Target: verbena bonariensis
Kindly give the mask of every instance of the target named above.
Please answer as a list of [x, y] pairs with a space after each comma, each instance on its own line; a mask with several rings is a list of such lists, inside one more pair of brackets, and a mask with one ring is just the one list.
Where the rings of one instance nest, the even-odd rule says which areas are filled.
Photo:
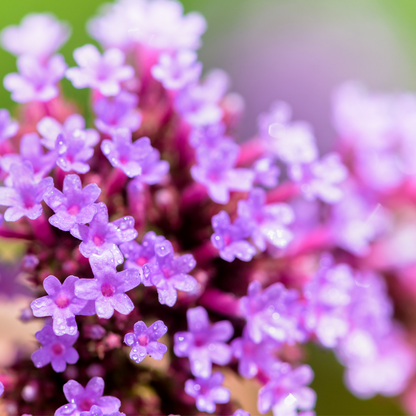
[[[44, 328], [35, 334], [41, 347], [29, 357], [19, 353], [15, 363], [0, 373], [1, 410], [5, 414], [62, 415], [178, 414], [189, 415], [201, 412], [245, 416], [236, 397], [224, 385], [223, 366], [245, 378], [256, 378], [262, 386], [258, 395], [258, 412], [273, 410], [275, 416], [312, 415], [316, 397], [309, 385], [314, 376], [311, 368], [302, 362], [302, 344], [312, 342], [333, 350], [346, 369], [345, 380], [350, 390], [359, 397], [402, 395], [402, 401], [410, 412], [416, 411], [412, 380], [416, 358], [412, 347], [415, 289], [415, 217], [416, 96], [373, 96], [356, 84], [346, 84], [334, 95], [334, 124], [340, 138], [337, 152], [320, 157], [311, 125], [292, 120], [289, 105], [279, 102], [259, 118], [259, 135], [239, 146], [231, 135], [243, 109], [241, 97], [227, 92], [228, 77], [218, 69], [201, 76], [202, 68], [196, 53], [206, 21], [196, 12], [184, 16], [180, 3], [169, 0], [122, 0], [107, 7], [88, 24], [90, 34], [102, 45], [103, 54], [93, 45], [84, 45], [73, 52], [77, 67], [69, 68], [57, 51], [69, 36], [69, 27], [49, 15], [32, 15], [2, 32], [2, 46], [17, 57], [18, 73], [7, 75], [3, 83], [20, 105], [17, 124], [6, 110], [0, 110], [1, 170], [0, 204], [6, 208], [0, 236], [24, 241], [27, 252], [19, 264], [1, 272], [9, 278], [0, 289], [13, 295], [15, 276], [26, 272], [35, 299], [21, 317], [23, 321], [44, 317]], [[87, 127], [84, 118], [63, 95], [58, 82], [66, 76], [76, 88], [90, 88], [95, 128]], [[154, 360], [163, 360], [164, 366], [153, 366]], [[282, 168], [286, 179], [277, 184]]]

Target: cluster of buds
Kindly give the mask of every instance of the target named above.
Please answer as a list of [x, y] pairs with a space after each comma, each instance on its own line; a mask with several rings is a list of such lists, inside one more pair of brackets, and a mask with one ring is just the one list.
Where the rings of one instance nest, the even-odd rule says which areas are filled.
[[[401, 395], [402, 402], [411, 413], [416, 411], [414, 375], [416, 368], [412, 303], [416, 297], [415, 206], [416, 98], [412, 96], [372, 96], [355, 83], [342, 86], [334, 97], [334, 124], [341, 139], [337, 151], [320, 157], [311, 125], [291, 119], [290, 106], [278, 101], [260, 118], [257, 136], [239, 145], [232, 134], [243, 109], [242, 97], [228, 91], [228, 76], [218, 69], [201, 76], [203, 68], [196, 54], [206, 23], [198, 13], [185, 14], [176, 0], [121, 0], [108, 6], [88, 24], [89, 33], [102, 47], [103, 53], [90, 43], [73, 51], [77, 67], [69, 68], [57, 51], [69, 37], [69, 27], [47, 14], [34, 14], [2, 32], [2, 46], [17, 57], [18, 73], [8, 74], [3, 84], [20, 106], [17, 123], [6, 110], [0, 110], [0, 205], [6, 208], [0, 229], [0, 237], [21, 240], [27, 252], [9, 274], [10, 284], [0, 289], [13, 291], [15, 278], [25, 272], [33, 301], [20, 317], [24, 321], [45, 317], [43, 328], [34, 335], [42, 346], [29, 357], [22, 352], [11, 366], [0, 369], [0, 407], [5, 414], [54, 414], [58, 416], [119, 416], [125, 414], [196, 414], [204, 412], [226, 415], [247, 416], [234, 392], [227, 388], [227, 373], [259, 381], [258, 411], [263, 414], [272, 410], [275, 416], [313, 415], [317, 394], [309, 387], [314, 372], [303, 360], [302, 345], [311, 342], [332, 350], [345, 367], [346, 386], [360, 398]], [[63, 95], [59, 83], [64, 76], [77, 88], [90, 88], [95, 128], [87, 128], [85, 119]]]

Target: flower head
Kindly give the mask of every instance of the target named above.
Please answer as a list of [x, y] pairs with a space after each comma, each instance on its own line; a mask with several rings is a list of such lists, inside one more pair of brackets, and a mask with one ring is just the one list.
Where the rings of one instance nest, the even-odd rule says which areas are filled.
[[202, 307], [187, 309], [188, 332], [179, 332], [174, 335], [174, 351], [177, 356], [182, 357], [189, 357], [193, 376], [207, 378], [211, 376], [212, 368], [212, 363], [223, 365], [227, 365], [232, 356], [231, 347], [224, 343], [231, 338], [234, 332], [232, 324], [228, 321], [221, 321], [211, 325], [206, 310]]
[[114, 96], [120, 93], [121, 90], [120, 83], [128, 80], [134, 77], [134, 70], [132, 66], [124, 65], [125, 59], [124, 53], [121, 50], [114, 48], [106, 50], [102, 56], [98, 50], [94, 45], [88, 44], [79, 48], [74, 51], [74, 59], [80, 67], [69, 68], [66, 72], [66, 76], [73, 84], [75, 88], [84, 88], [88, 87], [97, 90], [104, 96]]
[[119, 399], [111, 396], [103, 396], [104, 388], [104, 380], [100, 377], [93, 377], [87, 384], [85, 388], [76, 381], [74, 380], [70, 380], [64, 385], [63, 390], [68, 403], [55, 411], [55, 416], [86, 416], [93, 406], [98, 406], [105, 415], [117, 412], [121, 404]]
[[53, 329], [56, 335], [73, 335], [77, 334], [77, 325], [75, 319], [75, 315], [94, 315], [93, 305], [85, 300], [78, 297], [75, 293], [75, 284], [80, 278], [71, 275], [66, 278], [63, 284], [54, 276], [50, 275], [44, 280], [43, 285], [47, 295], [32, 301], [31, 306], [34, 316], [39, 317], [52, 316], [53, 320]]
[[139, 272], [135, 269], [128, 269], [117, 273], [116, 266], [113, 256], [110, 252], [104, 252], [101, 256], [93, 255], [90, 258], [90, 264], [94, 275], [94, 279], [80, 279], [75, 286], [75, 295], [82, 299], [95, 302], [95, 309], [98, 317], [108, 319], [112, 317], [115, 310], [122, 314], [127, 315], [134, 309], [133, 301], [124, 293], [139, 285], [141, 280]]
[[35, 334], [36, 339], [44, 346], [31, 355], [31, 359], [37, 368], [43, 367], [50, 363], [55, 372], [63, 372], [66, 368], [67, 364], [75, 364], [79, 358], [79, 354], [72, 346], [77, 340], [79, 335], [78, 331], [75, 335], [67, 335], [57, 336], [50, 325], [45, 325], [43, 329], [39, 331]]
[[96, 208], [94, 203], [100, 195], [101, 191], [99, 187], [95, 184], [89, 184], [83, 190], [79, 176], [74, 175], [66, 175], [63, 184], [63, 193], [53, 187], [45, 196], [45, 203], [56, 213], [49, 218], [49, 222], [54, 226], [64, 231], [69, 231], [77, 224], [85, 224], [90, 222], [96, 213]]
[[143, 321], [138, 321], [134, 326], [134, 333], [127, 333], [124, 338], [124, 341], [128, 346], [133, 347], [130, 353], [130, 358], [139, 364], [148, 355], [157, 360], [161, 360], [167, 351], [167, 346], [157, 341], [160, 338], [167, 332], [168, 329], [160, 319], [148, 327], [146, 325]]
[[107, 251], [111, 252], [114, 257], [115, 263], [119, 264], [123, 263], [124, 259], [118, 247], [121, 243], [130, 241], [137, 237], [137, 232], [134, 228], [134, 219], [130, 215], [109, 223], [108, 218], [108, 211], [105, 203], [98, 203], [96, 206], [96, 213], [90, 222], [89, 226], [82, 224], [78, 224], [71, 230], [71, 234], [82, 240], [79, 249], [83, 256], [88, 258], [94, 254], [101, 255]]
[[33, 167], [29, 161], [19, 164], [12, 164], [10, 168], [10, 177], [11, 179], [9, 187], [0, 187], [0, 205], [9, 206], [4, 215], [5, 221], [16, 221], [25, 216], [33, 220], [39, 217], [42, 213], [42, 207], [41, 202], [44, 198], [44, 196], [53, 186], [53, 180], [51, 177], [45, 178], [37, 182], [35, 181]]
[[153, 260], [143, 266], [143, 283], [147, 286], [154, 285], [157, 289], [160, 303], [172, 306], [176, 303], [177, 297], [177, 290], [188, 292], [193, 291], [197, 285], [195, 278], [187, 274], [194, 268], [196, 264], [195, 260], [191, 254], [188, 254], [174, 258], [174, 251], [172, 245], [167, 239], [163, 241], [155, 244], [154, 248], [155, 252], [155, 256]]
[[224, 379], [224, 374], [217, 372], [212, 374], [209, 378], [199, 378], [187, 380], [185, 384], [185, 392], [196, 399], [196, 406], [198, 410], [202, 412], [213, 413], [216, 408], [216, 403], [220, 404], [227, 403], [230, 399], [230, 391], [226, 388], [221, 386]]

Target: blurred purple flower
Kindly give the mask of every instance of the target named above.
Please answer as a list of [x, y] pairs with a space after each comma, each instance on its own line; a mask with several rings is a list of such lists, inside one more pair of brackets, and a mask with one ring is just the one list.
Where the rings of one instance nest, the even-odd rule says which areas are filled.
[[2, 382], [0, 382], [0, 397], [2, 396], [5, 390], [4, 386]]
[[191, 254], [183, 255], [175, 258], [172, 244], [167, 240], [155, 244], [155, 256], [152, 261], [143, 266], [143, 283], [147, 286], [154, 285], [157, 289], [160, 303], [172, 306], [176, 303], [177, 297], [177, 290], [188, 292], [193, 291], [197, 285], [195, 278], [187, 274], [194, 268], [196, 264], [195, 260]]
[[10, 114], [8, 110], [4, 109], [0, 109], [0, 143], [11, 137], [12, 137], [16, 134], [19, 129], [19, 125], [17, 122], [10, 118]]
[[30, 304], [34, 316], [39, 317], [52, 316], [53, 320], [53, 329], [56, 335], [60, 336], [65, 334], [73, 336], [78, 332], [75, 315], [93, 315], [94, 311], [92, 303], [78, 297], [75, 293], [75, 284], [80, 278], [71, 275], [66, 278], [63, 284], [54, 276], [50, 275], [44, 280], [43, 284], [44, 288], [48, 295], [35, 300]]
[[131, 290], [139, 285], [141, 280], [139, 272], [135, 269], [129, 269], [121, 272], [117, 272], [113, 256], [111, 252], [104, 252], [101, 256], [93, 255], [90, 258], [90, 264], [94, 275], [94, 279], [80, 279], [75, 285], [75, 293], [79, 298], [90, 301], [95, 301], [95, 309], [98, 317], [108, 319], [112, 317], [115, 310], [122, 314], [127, 315], [134, 309], [134, 305], [130, 298], [124, 293]]
[[188, 332], [177, 332], [174, 336], [174, 352], [179, 357], [189, 357], [192, 374], [197, 377], [207, 378], [211, 376], [212, 368], [212, 363], [223, 365], [228, 364], [232, 356], [231, 346], [225, 344], [232, 336], [235, 330], [229, 321], [223, 321], [217, 322], [211, 325], [206, 310], [200, 306], [195, 308], [191, 308], [187, 310]]
[[257, 160], [253, 165], [252, 169], [255, 175], [254, 184], [260, 185], [266, 188], [275, 188], [278, 184], [278, 176], [280, 175], [280, 171], [279, 167], [274, 164], [273, 160], [269, 157], [264, 157]]
[[124, 258], [118, 247], [121, 243], [131, 241], [137, 237], [137, 232], [134, 228], [134, 219], [129, 215], [109, 223], [107, 206], [103, 203], [99, 203], [94, 206], [96, 206], [96, 213], [88, 226], [83, 224], [78, 224], [71, 230], [71, 234], [82, 241], [79, 248], [82, 255], [87, 258], [94, 254], [100, 255], [108, 251], [114, 256], [115, 265], [123, 264]]
[[75, 88], [89, 88], [97, 90], [104, 96], [115, 96], [121, 92], [120, 83], [128, 80], [134, 77], [134, 70], [132, 66], [124, 65], [125, 59], [125, 55], [121, 50], [114, 48], [106, 50], [102, 56], [98, 50], [94, 45], [88, 44], [74, 50], [73, 56], [79, 67], [69, 68], [66, 72], [66, 76], [73, 84]]
[[119, 399], [111, 396], [103, 396], [104, 388], [104, 380], [100, 377], [93, 377], [87, 384], [85, 388], [81, 386], [76, 380], [70, 380], [64, 385], [63, 390], [68, 403], [55, 411], [55, 416], [83, 416], [88, 415], [88, 413], [94, 405], [99, 407], [105, 415], [117, 412], [121, 404]]
[[132, 182], [144, 183], [149, 185], [153, 185], [161, 182], [162, 179], [169, 171], [170, 166], [168, 162], [164, 160], [160, 160], [160, 152], [156, 149], [152, 149], [151, 153], [143, 160], [140, 163], [142, 169], [142, 173], [138, 176]]
[[75, 335], [67, 335], [57, 336], [50, 325], [45, 325], [42, 330], [36, 332], [35, 337], [43, 346], [31, 355], [31, 359], [36, 367], [39, 368], [43, 367], [50, 363], [51, 363], [52, 367], [55, 372], [63, 372], [66, 368], [67, 364], [75, 364], [79, 358], [79, 353], [71, 346], [77, 341], [79, 334], [77, 331]]
[[53, 187], [45, 196], [45, 203], [56, 213], [49, 218], [49, 222], [54, 226], [64, 231], [69, 231], [77, 224], [85, 224], [90, 222], [96, 213], [96, 208], [94, 203], [100, 195], [101, 191], [99, 187], [95, 184], [90, 184], [82, 189], [81, 179], [75, 174], [65, 176], [63, 184], [63, 193]]
[[134, 326], [134, 333], [127, 333], [124, 338], [124, 341], [128, 346], [133, 347], [130, 353], [130, 358], [137, 363], [140, 363], [148, 355], [157, 360], [161, 360], [167, 351], [166, 345], [156, 341], [166, 333], [169, 328], [160, 320], [147, 327], [143, 321], [138, 321]]
[[221, 372], [216, 372], [209, 378], [199, 378], [187, 380], [185, 384], [185, 392], [196, 399], [196, 406], [198, 410], [202, 412], [213, 413], [216, 408], [216, 403], [220, 404], [227, 403], [230, 399], [230, 391], [226, 388], [221, 386], [225, 377]]
[[251, 224], [237, 219], [232, 225], [228, 213], [224, 211], [220, 211], [218, 214], [213, 216], [211, 221], [214, 233], [211, 237], [211, 241], [214, 247], [218, 249], [220, 253], [220, 257], [226, 261], [231, 262], [236, 258], [237, 258], [243, 261], [250, 261], [256, 253], [255, 247], [247, 241], [245, 239], [251, 236], [252, 230]]
[[12, 92], [12, 99], [19, 103], [26, 103], [34, 101], [38, 101], [45, 102], [49, 101], [57, 96], [59, 92], [58, 88], [56, 84], [62, 79], [65, 73], [67, 66], [62, 55], [53, 55], [50, 59], [42, 64], [37, 58], [30, 55], [20, 55], [17, 61], [17, 66], [19, 73], [11, 73], [6, 75], [3, 82], [5, 89]]
[[44, 198], [44, 196], [53, 186], [53, 179], [49, 177], [43, 179], [39, 182], [35, 181], [33, 168], [30, 162], [23, 162], [25, 163], [11, 165], [10, 170], [11, 186], [7, 187], [0, 187], [0, 205], [9, 206], [4, 215], [5, 221], [16, 221], [25, 216], [33, 220], [39, 217], [42, 213], [42, 207], [41, 202]]

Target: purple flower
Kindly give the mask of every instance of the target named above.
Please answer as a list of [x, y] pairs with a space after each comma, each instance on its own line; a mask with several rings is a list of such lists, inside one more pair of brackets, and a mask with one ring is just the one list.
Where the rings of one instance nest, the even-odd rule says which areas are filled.
[[0, 165], [5, 172], [9, 172], [12, 165], [16, 163], [18, 164], [27, 161], [31, 162], [34, 172], [34, 179], [38, 182], [45, 176], [46, 176], [55, 165], [56, 157], [55, 152], [49, 152], [45, 154], [39, 137], [36, 133], [29, 133], [22, 136], [20, 144], [20, 154], [5, 154], [0, 161]]
[[49, 218], [49, 222], [54, 226], [64, 231], [69, 231], [77, 224], [85, 224], [90, 222], [96, 213], [96, 208], [94, 204], [101, 192], [100, 188], [95, 184], [89, 184], [83, 190], [80, 179], [77, 175], [74, 174], [65, 176], [63, 184], [63, 193], [53, 187], [45, 196], [45, 203], [56, 213]]
[[[45, 117], [41, 119], [37, 125], [37, 129], [39, 133], [42, 137], [42, 144], [47, 148], [52, 150], [55, 149], [55, 145], [57, 137], [62, 134], [66, 137], [71, 136], [75, 130], [85, 130], [85, 120], [81, 115], [77, 114], [72, 114], [67, 117], [65, 121], [62, 125], [52, 117]], [[92, 139], [97, 136], [97, 132], [92, 129], [88, 129], [84, 131], [89, 137], [88, 141], [90, 142], [94, 140]]]
[[176, 303], [177, 297], [177, 290], [188, 292], [193, 291], [197, 285], [195, 278], [187, 274], [194, 268], [196, 264], [195, 260], [191, 254], [188, 254], [174, 258], [174, 251], [172, 245], [167, 239], [163, 241], [155, 244], [154, 248], [155, 252], [155, 256], [153, 260], [143, 266], [143, 283], [147, 286], [154, 285], [157, 289], [160, 303], [172, 306]]
[[285, 248], [293, 238], [292, 232], [286, 226], [292, 223], [294, 219], [294, 213], [292, 209], [288, 204], [282, 203], [266, 204], [266, 194], [264, 190], [260, 188], [254, 188], [246, 201], [242, 200], [238, 201], [238, 213], [239, 217], [242, 221], [251, 222], [253, 225], [253, 231], [251, 236], [255, 245], [262, 251], [266, 251], [267, 243], [279, 248]]
[[90, 410], [86, 412], [86, 411], [81, 412], [80, 416], [126, 416], [123, 412], [115, 411], [117, 412], [105, 413], [104, 415], [102, 408], [96, 405], [93, 405]]
[[109, 224], [107, 207], [103, 202], [96, 204], [96, 213], [88, 226], [83, 224], [78, 224], [71, 230], [71, 234], [78, 239], [83, 240], [79, 248], [82, 255], [87, 258], [94, 254], [100, 255], [107, 251], [111, 252], [117, 265], [123, 263], [124, 259], [118, 247], [121, 243], [131, 241], [137, 237], [137, 232], [134, 228], [134, 220], [131, 216], [126, 216], [110, 223]]
[[75, 364], [79, 358], [79, 353], [71, 346], [77, 341], [79, 334], [77, 331], [75, 335], [67, 335], [57, 336], [50, 325], [45, 325], [43, 329], [39, 331], [35, 334], [36, 339], [44, 346], [31, 355], [31, 359], [36, 367], [39, 368], [43, 367], [50, 363], [55, 372], [63, 372], [66, 368], [67, 364]]
[[223, 71], [219, 70], [213, 70], [205, 78], [202, 84], [192, 84], [180, 92], [176, 99], [176, 107], [179, 112], [191, 126], [200, 127], [214, 124], [218, 124], [221, 120], [223, 115], [223, 111], [219, 105], [220, 100], [222, 99], [228, 87], [229, 82], [227, 74]]
[[196, 406], [198, 410], [202, 412], [213, 413], [216, 408], [216, 403], [221, 404], [227, 403], [230, 399], [230, 391], [226, 388], [221, 386], [225, 377], [221, 372], [216, 372], [209, 378], [197, 378], [194, 380], [190, 379], [185, 382], [185, 392], [196, 399]]
[[17, 132], [19, 128], [19, 127], [18, 123], [10, 118], [10, 114], [8, 110], [4, 109], [0, 109], [0, 143], [5, 140], [9, 138], [14, 136]]
[[75, 60], [79, 67], [69, 68], [66, 72], [66, 76], [73, 84], [75, 88], [84, 88], [88, 87], [97, 90], [104, 96], [113, 96], [119, 94], [121, 90], [120, 83], [128, 80], [134, 77], [134, 70], [132, 66], [124, 65], [125, 59], [124, 53], [120, 50], [115, 48], [107, 49], [102, 56], [98, 50], [94, 45], [88, 44], [75, 50], [73, 55]]
[[250, 413], [247, 412], [241, 409], [237, 409], [233, 414], [232, 416], [250, 416]]
[[259, 370], [261, 370], [267, 374], [270, 369], [276, 364], [277, 360], [275, 355], [279, 345], [277, 342], [269, 338], [264, 338], [261, 343], [256, 343], [250, 338], [246, 329], [245, 329], [242, 337], [234, 339], [231, 343], [233, 354], [239, 361], [238, 370], [240, 375], [245, 378], [250, 379], [256, 376]]
[[268, 157], [263, 158], [259, 159], [253, 164], [253, 169], [255, 176], [254, 183], [263, 186], [267, 188], [275, 188], [278, 184], [278, 177], [280, 174], [280, 169], [274, 163], [272, 159]]
[[222, 122], [217, 124], [197, 127], [192, 129], [189, 135], [188, 139], [189, 145], [195, 149], [201, 146], [210, 148], [214, 148], [219, 146], [223, 141], [232, 141], [232, 139], [225, 135], [226, 129], [225, 125]]
[[307, 199], [313, 200], [317, 197], [323, 201], [331, 204], [339, 202], [344, 194], [337, 186], [347, 178], [348, 174], [348, 170], [341, 162], [339, 154], [335, 153], [330, 153], [318, 161], [315, 161], [310, 164], [303, 164], [291, 165], [288, 170], [289, 176], [293, 181], [301, 184], [301, 189]]
[[220, 257], [225, 260], [231, 262], [236, 258], [237, 258], [243, 261], [250, 261], [256, 253], [255, 247], [247, 241], [245, 239], [251, 236], [252, 230], [251, 224], [237, 219], [232, 225], [228, 213], [224, 211], [220, 211], [221, 212], [213, 216], [211, 221], [214, 233], [211, 237], [211, 241], [214, 247], [220, 251]]
[[104, 388], [104, 380], [100, 377], [93, 377], [88, 383], [84, 389], [76, 380], [70, 380], [64, 385], [63, 389], [65, 396], [69, 403], [56, 410], [55, 416], [83, 416], [87, 415], [94, 405], [99, 407], [105, 415], [117, 412], [121, 404], [119, 399], [111, 396], [103, 396]]
[[5, 389], [3, 384], [4, 383], [0, 382], [0, 398], [3, 394]]
[[[270, 126], [273, 124], [277, 124], [283, 126], [287, 125], [292, 115], [292, 111], [290, 106], [286, 103], [281, 101], [276, 101], [270, 106], [270, 110], [268, 112], [260, 114], [258, 118], [258, 128], [260, 137], [269, 141], [272, 142], [271, 137], [273, 137], [269, 134]], [[271, 132], [278, 131], [278, 126], [275, 126]]]
[[209, 195], [213, 201], [222, 204], [227, 204], [229, 200], [229, 191], [250, 191], [254, 178], [254, 174], [251, 170], [243, 168], [234, 168], [237, 161], [239, 150], [239, 145], [225, 139], [221, 144], [214, 148], [199, 147], [196, 151], [196, 156], [198, 164], [191, 168], [191, 173], [194, 180], [206, 186]]
[[125, 91], [122, 91], [114, 97], [101, 97], [93, 103], [93, 107], [96, 117], [95, 124], [98, 130], [109, 135], [113, 135], [118, 128], [126, 128], [133, 132], [137, 130], [140, 126], [142, 119], [141, 115], [137, 109], [138, 102], [139, 100], [137, 95], [131, 94]]
[[5, 221], [16, 221], [25, 216], [33, 220], [39, 217], [42, 213], [42, 208], [41, 201], [43, 200], [45, 193], [49, 191], [53, 186], [53, 179], [49, 177], [43, 179], [39, 182], [35, 181], [33, 168], [30, 162], [25, 162], [21, 164], [13, 164], [10, 168], [11, 187], [0, 187], [0, 205], [9, 206], [4, 215]]
[[264, 386], [260, 389], [258, 397], [258, 409], [260, 413], [264, 414], [273, 409], [274, 415], [297, 416], [297, 410], [309, 410], [314, 408], [316, 400], [316, 393], [310, 388], [305, 386], [313, 380], [313, 371], [308, 365], [304, 365], [292, 370], [289, 364], [285, 363], [281, 367], [280, 371]]
[[269, 140], [270, 151], [278, 157], [285, 163], [290, 165], [295, 164], [310, 163], [316, 160], [318, 156], [318, 151], [312, 129], [308, 123], [302, 122], [296, 122], [285, 125], [278, 123], [270, 125], [269, 130], [269, 134], [274, 138]]
[[57, 164], [63, 171], [68, 172], [72, 170], [79, 173], [86, 173], [91, 169], [87, 162], [93, 155], [94, 151], [93, 147], [99, 142], [99, 133], [91, 129], [85, 131], [83, 130], [76, 129], [69, 135], [59, 134], [56, 139], [55, 144], [55, 148], [58, 154]]
[[54, 276], [50, 275], [44, 280], [43, 284], [44, 288], [48, 295], [34, 300], [31, 304], [32, 311], [34, 316], [39, 317], [52, 316], [53, 320], [53, 329], [56, 335], [60, 336], [65, 334], [74, 336], [77, 332], [77, 325], [75, 319], [75, 315], [93, 315], [94, 311], [91, 303], [78, 297], [75, 293], [75, 284], [80, 278], [71, 275], [66, 278], [63, 284]]
[[151, 153], [140, 163], [142, 170], [141, 175], [137, 176], [132, 183], [136, 181], [140, 183], [145, 183], [149, 185], [153, 185], [161, 182], [162, 178], [169, 172], [169, 162], [164, 160], [160, 160], [160, 152], [156, 149], [152, 149]]
[[110, 252], [105, 252], [100, 256], [92, 255], [90, 259], [90, 264], [94, 275], [94, 279], [80, 279], [75, 286], [75, 293], [79, 298], [91, 301], [95, 301], [95, 309], [98, 317], [108, 319], [113, 315], [115, 310], [122, 314], [127, 315], [134, 309], [134, 305], [130, 298], [124, 293], [136, 287], [140, 284], [140, 273], [135, 269], [129, 269], [121, 272], [117, 272], [113, 256]]
[[183, 5], [177, 1], [163, 0], [137, 2], [135, 1], [123, 0], [108, 6], [105, 10], [104, 15], [94, 18], [89, 22], [88, 29], [92, 37], [96, 39], [106, 47], [131, 48], [139, 43], [155, 49], [169, 50], [188, 49], [197, 49], [200, 45], [200, 37], [206, 29], [206, 22], [201, 14], [193, 12], [183, 16]]
[[11, 73], [5, 76], [4, 81], [4, 88], [13, 93], [11, 99], [19, 103], [25, 103], [35, 101], [47, 102], [58, 95], [59, 91], [56, 85], [64, 76], [67, 66], [62, 55], [54, 55], [42, 64], [36, 57], [29, 55], [21, 55], [17, 61], [17, 67], [20, 73]]
[[125, 174], [131, 178], [141, 174], [142, 172], [141, 162], [145, 160], [148, 155], [152, 152], [152, 148], [150, 144], [150, 139], [146, 137], [141, 138], [132, 143], [132, 138], [131, 131], [126, 128], [120, 128], [114, 134], [112, 140], [103, 140], [101, 144], [101, 149], [103, 153], [114, 167], [122, 169]]
[[159, 57], [159, 62], [151, 68], [151, 72], [154, 78], [162, 83], [167, 90], [178, 90], [198, 80], [202, 71], [202, 63], [197, 61], [197, 55], [195, 51], [191, 50], [180, 50], [173, 56], [167, 53], [162, 53]]
[[304, 339], [304, 333], [298, 328], [300, 311], [297, 302], [299, 296], [295, 290], [288, 290], [282, 283], [275, 283], [262, 291], [260, 282], [254, 281], [250, 283], [247, 296], [241, 298], [240, 305], [241, 310], [247, 321], [247, 332], [251, 339], [257, 344], [261, 343], [267, 336], [279, 342], [293, 343], [295, 341]]
[[155, 322], [148, 328], [143, 321], [138, 321], [134, 326], [134, 333], [127, 333], [124, 338], [124, 341], [128, 346], [133, 347], [130, 353], [130, 358], [137, 363], [140, 363], [148, 355], [157, 360], [161, 360], [167, 351], [167, 346], [157, 341], [160, 338], [167, 332], [168, 329], [161, 320]]
[[40, 58], [47, 58], [59, 49], [67, 40], [70, 34], [70, 27], [65, 23], [58, 21], [52, 14], [30, 14], [22, 19], [20, 26], [7, 26], [1, 33], [1, 44], [4, 49], [15, 55], [31, 55]]
[[211, 376], [212, 368], [212, 363], [223, 365], [228, 364], [232, 356], [231, 347], [225, 343], [231, 338], [234, 332], [232, 324], [228, 321], [223, 321], [217, 322], [211, 325], [206, 310], [201, 306], [187, 310], [188, 332], [177, 332], [174, 336], [174, 352], [179, 357], [189, 357], [192, 374], [197, 377], [207, 378]]
[[157, 236], [155, 232], [149, 231], [143, 237], [141, 245], [134, 241], [127, 242], [120, 245], [120, 249], [126, 259], [124, 266], [125, 269], [130, 268], [134, 268], [138, 269], [142, 274], [142, 267], [147, 263], [151, 262], [155, 255], [155, 244], [161, 242], [165, 240], [165, 236]]

